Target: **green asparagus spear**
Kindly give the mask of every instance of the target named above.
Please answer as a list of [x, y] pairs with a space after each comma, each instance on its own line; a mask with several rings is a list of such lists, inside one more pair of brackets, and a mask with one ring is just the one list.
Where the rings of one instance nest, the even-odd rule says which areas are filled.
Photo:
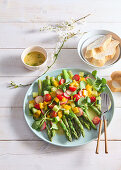
[[81, 117], [79, 117], [79, 119], [83, 126], [87, 128], [89, 131], [90, 129], [90, 125]]
[[55, 136], [56, 130], [55, 129], [51, 129], [51, 140], [52, 142], [52, 138]]
[[62, 70], [62, 72], [63, 78], [64, 78], [66, 83], [70, 81], [70, 78], [68, 73], [67, 70]]
[[97, 110], [99, 109], [97, 108], [93, 105], [89, 105], [90, 108], [97, 113], [98, 117], [99, 116], [101, 115], [101, 111]]
[[68, 73], [71, 79], [72, 79], [73, 75], [74, 76], [71, 70], [69, 70]]
[[78, 125], [81, 131], [83, 138], [85, 135], [83, 126], [76, 115], [74, 114], [72, 110], [70, 110], [70, 115], [69, 113], [70, 118], [74, 119], [75, 121]]
[[42, 91], [42, 80], [38, 80], [38, 95], [41, 95]]
[[87, 120], [90, 124], [92, 128], [96, 130], [97, 128], [96, 127], [91, 120], [88, 115], [84, 112], [83, 111], [83, 116], [85, 120]]
[[79, 127], [75, 121], [73, 119], [72, 122], [79, 138], [81, 135], [81, 131]]
[[53, 86], [56, 86], [54, 84], [55, 78], [54, 77], [50, 77], [50, 80]]
[[66, 135], [67, 138], [71, 143], [72, 139], [72, 138], [66, 126], [63, 121], [64, 120], [60, 120], [60, 124]]
[[50, 76], [46, 76], [46, 81], [48, 86], [51, 86]]
[[59, 82], [61, 78], [61, 75], [58, 75], [56, 78], [57, 81]]
[[65, 115], [63, 115], [62, 119], [67, 128], [70, 133], [71, 134], [69, 125]]
[[71, 132], [75, 139], [78, 139], [78, 136], [76, 131], [71, 120], [68, 118], [68, 123], [71, 130]]
[[49, 122], [47, 120], [46, 123], [46, 128], [49, 140], [52, 141], [52, 136], [51, 131], [49, 126]]

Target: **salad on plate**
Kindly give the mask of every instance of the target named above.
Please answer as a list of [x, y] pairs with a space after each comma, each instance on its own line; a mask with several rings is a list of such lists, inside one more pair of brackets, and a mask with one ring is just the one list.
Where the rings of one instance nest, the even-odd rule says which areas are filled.
[[[98, 125], [100, 121], [101, 111], [101, 99], [100, 94], [105, 90], [106, 86], [106, 81], [104, 78], [100, 79], [97, 76], [97, 70], [93, 71], [91, 76], [86, 73], [82, 72], [74, 75], [71, 70], [67, 70], [63, 69], [61, 74], [56, 77], [51, 77], [47, 76], [44, 80], [38, 79], [38, 91], [33, 92], [33, 100], [29, 100], [29, 115], [33, 117], [32, 128], [38, 131], [46, 131], [49, 139], [51, 142], [53, 138], [56, 134], [65, 135], [67, 139], [70, 143], [73, 139], [77, 139], [82, 136], [85, 137], [85, 128], [89, 130], [92, 128], [96, 130], [97, 129], [96, 125]], [[94, 113], [95, 116], [92, 117], [90, 113]]]

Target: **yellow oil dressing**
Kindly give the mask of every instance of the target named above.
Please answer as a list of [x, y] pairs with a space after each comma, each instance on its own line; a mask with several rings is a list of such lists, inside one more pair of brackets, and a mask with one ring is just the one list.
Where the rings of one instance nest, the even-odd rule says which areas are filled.
[[31, 66], [38, 66], [44, 63], [45, 59], [45, 57], [42, 53], [34, 51], [35, 52], [31, 52], [26, 55], [24, 59], [24, 63]]

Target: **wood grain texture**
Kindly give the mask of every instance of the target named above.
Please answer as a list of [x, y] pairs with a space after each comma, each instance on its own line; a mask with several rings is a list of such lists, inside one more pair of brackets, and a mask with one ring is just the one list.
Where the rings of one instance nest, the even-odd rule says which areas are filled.
[[[100, 155], [95, 155], [96, 141], [90, 143], [81, 147], [71, 148], [67, 148], [57, 147], [46, 143], [33, 134], [27, 125], [24, 118], [22, 107], [25, 94], [28, 88], [11, 89], [7, 88], [8, 82], [12, 80], [16, 82], [25, 84], [35, 80], [46, 69], [44, 68], [39, 71], [33, 72], [26, 70], [23, 66], [20, 59], [21, 54], [24, 49], [25, 48], [32, 45], [39, 45], [47, 49], [48, 55], [48, 63], [52, 62], [51, 54], [53, 49], [55, 46], [58, 39], [55, 33], [51, 32], [39, 32], [40, 27], [49, 24], [59, 23], [69, 19], [72, 17], [78, 18], [92, 12], [92, 16], [87, 19], [88, 23], [84, 24], [79, 28], [83, 31], [88, 31], [96, 29], [101, 29], [110, 30], [121, 36], [121, 17], [120, 13], [121, 9], [121, 1], [117, 0], [93, 0], [93, 2], [88, 0], [66, 0], [68, 1], [60, 0], [55, 1], [53, 0], [26, 0], [22, 1], [12, 0], [1, 0], [0, 3], [0, 95], [1, 93], [0, 100], [0, 170], [20, 170], [24, 169], [29, 170], [52, 170], [50, 169], [57, 170], [97, 170], [95, 169], [104, 170], [121, 170], [121, 154], [120, 150], [121, 146], [121, 135], [120, 131], [121, 127], [121, 97], [120, 93], [113, 93], [115, 102], [115, 111], [113, 119], [107, 130], [108, 146], [109, 154], [105, 155], [104, 144], [104, 135], [101, 135], [100, 150]], [[65, 49], [62, 50], [56, 63], [51, 70], [53, 70], [64, 67], [76, 67], [90, 71], [94, 70], [93, 69], [84, 64], [80, 59], [76, 50], [79, 39], [79, 36], [68, 41], [64, 46]], [[116, 70], [120, 70], [120, 63], [119, 63], [108, 69], [98, 70], [98, 75], [107, 79], [110, 79], [110, 74]]]
[[[31, 130], [29, 128], [26, 122], [24, 117], [23, 110], [22, 108], [0, 108], [0, 140], [41, 140], [36, 136], [35, 136]], [[121, 110], [120, 108], [116, 108], [115, 111], [114, 116], [108, 128], [107, 129], [107, 139], [110, 140], [121, 140], [121, 133], [118, 132], [119, 129], [121, 129]], [[104, 140], [104, 134], [101, 135], [101, 140]]]
[[[30, 71], [24, 68], [24, 66], [21, 61], [21, 55], [23, 51], [23, 49], [0, 49], [0, 75], [1, 77], [8, 76], [17, 76], [17, 77], [21, 76], [28, 77], [35, 76], [35, 77], [39, 76], [45, 71], [46, 67], [43, 67], [41, 70], [37, 71]], [[73, 67], [83, 69], [91, 72], [92, 70], [93, 72], [94, 68], [89, 66], [81, 60], [78, 54], [77, 49], [62, 49], [62, 51], [60, 53], [56, 62], [50, 70], [50, 71], [61, 68]], [[120, 61], [109, 68], [103, 69], [97, 69], [98, 71], [98, 76], [104, 77], [102, 76], [110, 77], [111, 73], [114, 71], [120, 70]], [[54, 51], [51, 49], [47, 49], [48, 56], [48, 60], [47, 64], [50, 65], [51, 62], [52, 64], [53, 59], [52, 52]], [[28, 78], [27, 78], [28, 81], [32, 79]]]
[[96, 141], [89, 144], [82, 147], [68, 148], [57, 147], [46, 143], [42, 141], [18, 141], [0, 141], [0, 167], [2, 167], [2, 169], [11, 170], [18, 170], [25, 169], [34, 170], [38, 169], [42, 170], [46, 169], [47, 170], [51, 169], [56, 170], [68, 170], [72, 169], [77, 170], [81, 169], [86, 170], [88, 169], [93, 170], [99, 169], [108, 170], [106, 169], [115, 170], [120, 170], [121, 164], [120, 160], [121, 160], [120, 150], [121, 146], [121, 142], [117, 141], [117, 142], [110, 141], [109, 144], [109, 148], [110, 152], [108, 155], [104, 153], [104, 142], [101, 142], [100, 145], [101, 151], [99, 155], [95, 154], [95, 151]]
[[89, 21], [92, 22], [119, 22], [121, 21], [121, 17], [120, 13], [121, 9], [121, 4], [119, 0], [106, 0], [108, 1], [103, 0], [99, 1], [95, 0], [91, 1], [87, 0], [83, 1], [84, 0], [74, 0], [76, 1], [71, 0], [63, 1], [65, 0], [57, 1], [53, 1], [55, 0], [50, 1], [46, 0], [33, 0], [29, 1], [27, 0], [23, 1], [9, 0], [5, 0], [7, 1], [1, 0], [2, 3], [0, 7], [0, 22], [53, 22], [62, 21], [67, 19], [71, 17], [79, 17], [84, 15], [88, 13], [92, 13], [93, 15], [90, 19]]
[[[50, 23], [0, 23], [0, 37], [1, 39], [0, 44], [0, 48], [27, 48], [28, 46], [35, 45], [39, 45], [46, 48], [55, 48], [55, 46], [58, 40], [57, 35], [56, 33], [48, 31], [46, 32], [40, 32], [40, 28]], [[80, 26], [80, 30], [83, 32], [92, 31], [90, 30], [100, 29], [109, 30], [114, 32], [118, 35], [121, 36], [121, 30], [120, 32], [121, 24], [121, 23], [99, 23], [101, 22], [94, 23], [90, 23], [88, 22], [81, 25]], [[65, 43], [64, 48], [77, 48], [78, 40], [79, 42], [80, 37], [76, 37], [69, 40]], [[51, 23], [49, 24], [53, 24], [55, 23]]]

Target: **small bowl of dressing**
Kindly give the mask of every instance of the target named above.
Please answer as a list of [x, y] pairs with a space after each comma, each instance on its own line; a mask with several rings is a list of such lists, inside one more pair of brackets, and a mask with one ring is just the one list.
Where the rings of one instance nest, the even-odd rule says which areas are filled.
[[21, 59], [25, 67], [26, 68], [30, 70], [38, 70], [42, 68], [44, 64], [45, 65], [47, 61], [47, 53], [44, 48], [43, 48], [39, 46], [32, 46], [27, 48], [23, 51], [23, 52], [21, 56]]

